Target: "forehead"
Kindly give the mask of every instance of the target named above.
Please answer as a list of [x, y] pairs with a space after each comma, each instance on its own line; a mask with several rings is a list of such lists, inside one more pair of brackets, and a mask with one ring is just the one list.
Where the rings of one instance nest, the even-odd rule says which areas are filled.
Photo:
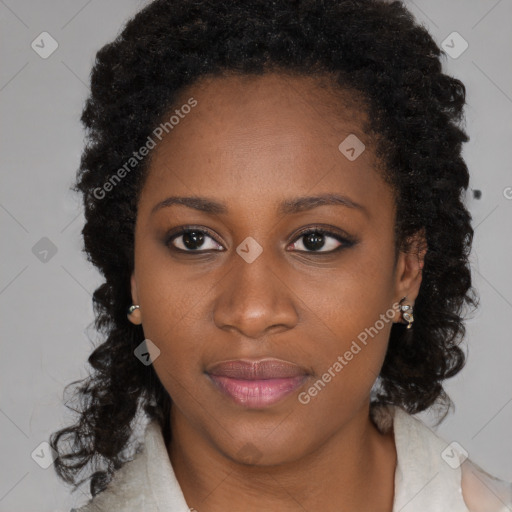
[[[328, 77], [307, 77], [270, 73], [262, 75], [207, 77], [183, 91], [169, 116], [192, 98], [197, 102], [162, 139], [153, 152], [143, 197], [150, 195], [153, 202], [166, 195], [205, 195], [205, 190], [227, 203], [236, 199], [247, 204], [277, 197], [299, 196], [311, 192], [331, 192], [335, 189], [347, 195], [351, 194], [356, 202], [372, 193], [378, 195], [383, 183], [375, 170], [376, 164], [370, 138], [365, 130], [367, 118], [361, 99], [355, 94], [337, 89]], [[338, 147], [348, 138], [360, 143], [365, 150], [351, 162]]]
[[[356, 133], [362, 139], [368, 139], [364, 132], [367, 119], [364, 102], [358, 91], [338, 88], [331, 75], [309, 76], [272, 72], [262, 75], [238, 75], [232, 74], [216, 77], [204, 77], [195, 84], [182, 92], [178, 104], [185, 102], [187, 98], [193, 96], [199, 104], [194, 109], [194, 118], [224, 131], [233, 128], [240, 137], [244, 134], [252, 136], [257, 135], [255, 131], [279, 132], [281, 136], [288, 134], [292, 136], [306, 134], [313, 131], [322, 136], [334, 132], [337, 138], [344, 133]], [[283, 128], [289, 129], [283, 132]]]
[[362, 94], [354, 89], [342, 87], [336, 83], [335, 75], [326, 72], [318, 75], [305, 75], [288, 71], [270, 71], [263, 74], [239, 74], [232, 71], [226, 71], [221, 75], [211, 75], [203, 76], [192, 85], [182, 91], [182, 97], [194, 93], [213, 103], [226, 107], [235, 101], [249, 109], [253, 108], [263, 101], [269, 106], [276, 103], [289, 107], [301, 99], [302, 108], [308, 108], [322, 116], [332, 113], [342, 113], [348, 108], [364, 111], [364, 103]]

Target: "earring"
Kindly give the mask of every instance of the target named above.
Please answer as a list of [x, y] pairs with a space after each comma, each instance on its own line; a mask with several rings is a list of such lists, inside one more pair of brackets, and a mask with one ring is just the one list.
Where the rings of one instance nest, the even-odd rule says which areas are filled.
[[128, 308], [127, 313], [127, 318], [133, 323], [137, 325], [141, 325], [141, 321], [140, 306], [138, 305], [132, 305]]
[[407, 323], [407, 329], [411, 328], [414, 321], [413, 313], [413, 309], [412, 305], [408, 304], [406, 304], [402, 305], [402, 301], [403, 303], [407, 298], [406, 296], [401, 299], [399, 303], [401, 312], [402, 312], [402, 317]]

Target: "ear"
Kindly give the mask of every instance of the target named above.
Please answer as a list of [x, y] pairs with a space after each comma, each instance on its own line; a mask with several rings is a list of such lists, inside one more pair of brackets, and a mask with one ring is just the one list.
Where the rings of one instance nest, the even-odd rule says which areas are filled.
[[428, 248], [425, 235], [425, 229], [423, 228], [409, 238], [408, 242], [407, 252], [401, 251], [399, 253], [395, 271], [395, 286], [394, 291], [395, 301], [398, 302], [406, 295], [407, 299], [412, 305], [417, 298], [422, 280], [422, 270], [424, 266], [425, 255]]
[[[137, 289], [136, 280], [133, 272], [130, 279], [131, 285], [131, 289], [132, 303], [139, 305]], [[128, 320], [135, 325], [141, 325], [142, 321], [140, 308], [134, 310], [131, 314], [127, 314]]]

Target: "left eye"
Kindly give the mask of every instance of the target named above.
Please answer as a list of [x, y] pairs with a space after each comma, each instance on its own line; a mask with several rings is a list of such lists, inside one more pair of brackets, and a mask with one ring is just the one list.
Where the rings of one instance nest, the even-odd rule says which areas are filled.
[[[351, 245], [351, 242], [336, 234], [320, 229], [316, 228], [301, 233], [297, 241], [292, 244], [294, 249], [298, 250], [300, 252], [333, 252], [343, 245]], [[300, 241], [304, 238], [304, 242]], [[332, 239], [329, 241], [325, 239]], [[320, 249], [326, 249], [324, 250], [318, 250]]]

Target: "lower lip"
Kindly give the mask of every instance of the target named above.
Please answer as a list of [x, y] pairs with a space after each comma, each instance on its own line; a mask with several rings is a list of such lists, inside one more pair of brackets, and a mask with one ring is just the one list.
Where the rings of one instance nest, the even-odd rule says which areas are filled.
[[212, 380], [222, 392], [230, 397], [237, 403], [242, 406], [250, 408], [260, 408], [271, 405], [279, 401], [300, 387], [308, 377], [304, 375], [291, 378], [280, 378], [260, 380], [245, 380], [232, 378], [223, 376], [209, 375]]

